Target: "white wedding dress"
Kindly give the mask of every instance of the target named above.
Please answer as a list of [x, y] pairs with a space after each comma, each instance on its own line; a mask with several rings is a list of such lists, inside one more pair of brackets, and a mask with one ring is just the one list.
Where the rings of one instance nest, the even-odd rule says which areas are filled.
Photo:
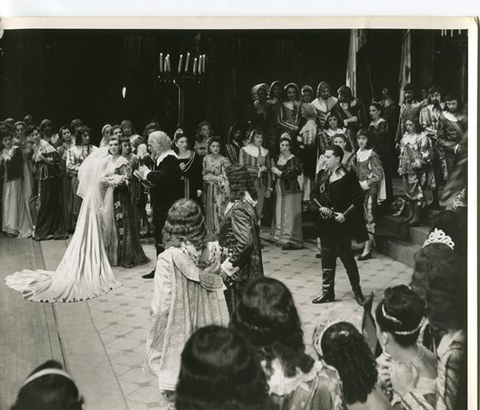
[[122, 285], [115, 278], [108, 259], [103, 240], [102, 227], [104, 220], [104, 201], [106, 188], [101, 182], [102, 173], [106, 168], [110, 159], [108, 148], [101, 148], [89, 156], [82, 164], [79, 171], [79, 187], [77, 193], [83, 200], [74, 234], [66, 251], [60, 263], [55, 271], [38, 270], [34, 271], [24, 270], [5, 277], [7, 286], [22, 293], [26, 300], [41, 302], [74, 302], [94, 298]]

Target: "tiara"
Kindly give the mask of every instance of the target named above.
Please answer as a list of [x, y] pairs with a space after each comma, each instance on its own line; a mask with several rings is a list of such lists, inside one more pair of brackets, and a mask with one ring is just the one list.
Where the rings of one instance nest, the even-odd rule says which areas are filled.
[[34, 374], [27, 378], [23, 385], [24, 386], [35, 380], [48, 375], [60, 375], [69, 379], [73, 381], [72, 377], [66, 372], [64, 370], [53, 368], [46, 368], [48, 369], [43, 369]]
[[281, 139], [286, 139], [290, 141], [290, 143], [292, 139], [291, 138], [290, 134], [287, 132], [286, 132], [282, 134], [280, 138]]
[[422, 247], [423, 248], [428, 245], [435, 243], [441, 243], [446, 245], [452, 249], [453, 250], [454, 250], [455, 244], [450, 236], [446, 235], [446, 234], [443, 230], [435, 228], [434, 231], [431, 232], [428, 237], [425, 241]]
[[411, 335], [419, 331], [423, 325], [425, 320], [425, 318], [422, 318], [418, 325], [415, 329], [408, 331], [395, 331], [394, 333], [398, 335]]

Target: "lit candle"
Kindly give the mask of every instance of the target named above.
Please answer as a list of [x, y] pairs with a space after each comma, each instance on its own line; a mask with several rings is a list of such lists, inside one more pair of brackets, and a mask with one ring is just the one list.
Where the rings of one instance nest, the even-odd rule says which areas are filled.
[[185, 68], [185, 72], [188, 72], [189, 63], [190, 59], [190, 53], [187, 53]]
[[203, 55], [203, 59], [202, 61], [203, 65], [202, 68], [202, 72], [205, 72], [205, 63], [206, 57], [207, 56]]
[[170, 56], [168, 53], [167, 58], [167, 62], [168, 72], [171, 72], [171, 67]]
[[159, 64], [160, 68], [160, 72], [163, 72], [163, 53], [160, 53], [160, 62]]
[[197, 58], [194, 59], [193, 68], [193, 73], [195, 76], [197, 69]]
[[202, 72], [202, 55], [199, 55], [198, 62], [198, 74], [201, 74]]
[[179, 58], [178, 69], [178, 73], [182, 72], [181, 71], [183, 59], [183, 54], [181, 54]]

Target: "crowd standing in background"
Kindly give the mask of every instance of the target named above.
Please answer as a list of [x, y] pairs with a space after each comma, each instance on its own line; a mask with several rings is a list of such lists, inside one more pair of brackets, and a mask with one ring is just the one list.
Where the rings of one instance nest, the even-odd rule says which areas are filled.
[[[420, 101], [412, 84], [405, 85], [400, 106], [392, 99], [390, 90], [384, 87], [380, 101], [364, 104], [344, 84], [333, 97], [330, 85], [323, 80], [314, 92], [313, 86], [276, 82], [255, 84], [245, 124], [233, 124], [226, 139], [215, 134], [209, 121], [201, 121], [192, 139], [179, 127], [171, 139], [155, 121], [147, 125], [140, 136], [130, 120], [104, 125], [98, 133], [99, 148], [92, 144], [94, 132], [78, 118], [57, 129], [50, 119], [43, 119], [38, 127], [30, 114], [21, 121], [7, 119], [0, 123], [0, 146], [1, 227], [6, 236], [38, 240], [63, 239], [74, 233], [57, 271], [21, 271], [8, 276], [5, 283], [32, 301], [66, 302], [90, 299], [118, 287], [111, 266], [131, 267], [148, 262], [139, 239], [153, 233], [157, 258], [155, 268], [142, 277], [153, 280], [152, 315], [146, 346], [145, 369], [157, 375], [164, 408], [193, 409], [466, 409], [466, 213], [467, 111], [456, 94], [445, 95], [441, 86], [432, 85]], [[380, 355], [375, 355], [358, 329], [348, 322], [335, 322], [317, 330], [314, 342], [319, 358], [306, 354], [300, 320], [290, 292], [281, 282], [264, 276], [260, 225], [270, 225], [270, 238], [275, 245], [292, 252], [303, 247], [303, 219], [313, 213], [322, 273], [321, 292], [312, 303], [327, 303], [335, 300], [336, 257], [344, 264], [357, 304], [365, 306], [360, 270], [351, 250], [351, 239], [363, 245], [360, 262], [373, 257], [375, 224], [380, 212], [387, 213], [398, 200], [393, 197], [393, 179], [401, 177], [408, 213], [402, 222], [411, 228], [422, 223], [422, 210], [445, 208], [434, 218], [431, 232], [422, 249], [416, 253], [412, 283], [387, 289], [375, 312]], [[58, 408], [75, 408], [83, 402], [70, 376], [56, 363], [47, 363], [27, 378], [12, 409], [28, 409], [32, 400], [47, 400], [47, 393], [58, 397]], [[68, 387], [68, 392], [43, 385], [45, 377]], [[230, 317], [230, 329], [222, 327], [224, 317]], [[225, 302], [217, 297], [223, 289]]]

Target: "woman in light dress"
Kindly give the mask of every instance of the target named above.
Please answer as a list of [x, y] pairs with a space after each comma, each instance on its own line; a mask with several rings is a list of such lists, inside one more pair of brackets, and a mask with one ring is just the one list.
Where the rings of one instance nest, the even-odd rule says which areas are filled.
[[104, 245], [105, 237], [116, 228], [112, 223], [113, 206], [112, 195], [106, 195], [109, 186], [105, 181], [108, 171], [113, 165], [114, 158], [109, 152], [109, 148], [105, 147], [97, 150], [85, 159], [78, 172], [79, 186], [77, 193], [83, 200], [77, 223], [77, 227], [62, 260], [55, 271], [38, 270], [34, 271], [26, 270], [9, 275], [5, 279], [7, 286], [22, 293], [25, 299], [30, 301], [47, 302], [71, 302], [89, 299], [99, 296], [121, 285], [114, 277]]
[[227, 200], [226, 195], [226, 179], [225, 170], [229, 163], [228, 159], [220, 154], [221, 143], [219, 137], [212, 137], [208, 143], [208, 149], [210, 153], [203, 158], [203, 172], [204, 190], [205, 194], [203, 198], [204, 200], [204, 208], [207, 231], [210, 239], [217, 239], [219, 233], [221, 220], [221, 216], [223, 215]]

